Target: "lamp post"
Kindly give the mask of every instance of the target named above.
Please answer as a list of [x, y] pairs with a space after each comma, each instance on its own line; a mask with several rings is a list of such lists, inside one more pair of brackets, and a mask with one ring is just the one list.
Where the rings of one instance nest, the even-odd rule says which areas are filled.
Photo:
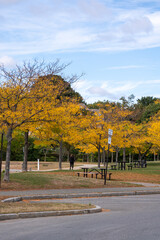
[[113, 134], [113, 130], [112, 129], [108, 129], [108, 145], [107, 156], [106, 167], [104, 177], [104, 185], [106, 185], [107, 174], [108, 168], [108, 164], [109, 154], [109, 150], [111, 143], [111, 139]]

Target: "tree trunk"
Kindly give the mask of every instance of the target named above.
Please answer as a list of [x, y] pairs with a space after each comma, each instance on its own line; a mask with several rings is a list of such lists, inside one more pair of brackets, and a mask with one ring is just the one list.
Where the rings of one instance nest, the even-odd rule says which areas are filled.
[[44, 153], [44, 162], [46, 162], [47, 154], [48, 150], [47, 152], [47, 148], [46, 151]]
[[116, 147], [116, 163], [118, 163], [118, 159], [119, 149], [120, 148]]
[[131, 153], [129, 153], [129, 163], [131, 163], [132, 157]]
[[93, 153], [91, 153], [91, 164], [93, 161]]
[[89, 154], [87, 152], [87, 164], [89, 161]]
[[27, 168], [28, 156], [28, 131], [26, 131], [25, 133], [25, 137], [24, 152], [24, 157], [23, 161], [22, 170], [23, 172], [27, 172]]
[[140, 156], [140, 160], [143, 160], [146, 156], [149, 151], [153, 145], [152, 143], [151, 143], [147, 150], [142, 154], [141, 154], [139, 149]]
[[59, 151], [59, 168], [61, 171], [62, 167], [62, 158], [63, 154], [62, 151], [63, 147], [63, 143], [61, 139], [60, 144], [59, 148], [60, 146]]
[[101, 155], [100, 150], [100, 145], [98, 148], [98, 168], [100, 168]]
[[132, 154], [132, 158], [131, 160], [133, 163], [134, 159], [134, 154]]
[[124, 146], [123, 151], [123, 162], [127, 161], [126, 160], [126, 148]]
[[10, 164], [11, 151], [11, 147], [12, 135], [13, 130], [11, 127], [8, 129], [7, 136], [7, 142], [6, 157], [5, 170], [4, 179], [2, 179], [6, 182], [9, 182]]
[[44, 162], [48, 161], [47, 160], [47, 154], [49, 150], [47, 147], [46, 147], [43, 152], [44, 152]]
[[141, 153], [139, 153], [138, 161], [139, 159], [140, 163], [142, 159]]
[[157, 161], [159, 161], [159, 153], [157, 153]]
[[4, 134], [2, 131], [1, 136], [1, 150], [0, 163], [0, 189], [1, 187], [1, 181], [2, 175], [1, 177], [2, 169], [2, 164], [3, 150], [3, 138]]
[[154, 161], [156, 161], [156, 155], [154, 150]]
[[69, 162], [70, 151], [68, 149], [67, 152], [67, 162]]
[[114, 158], [114, 152], [111, 152], [111, 161], [113, 164]]
[[105, 158], [106, 156], [105, 147], [104, 146], [102, 155], [103, 159], [103, 163], [105, 167], [106, 164]]

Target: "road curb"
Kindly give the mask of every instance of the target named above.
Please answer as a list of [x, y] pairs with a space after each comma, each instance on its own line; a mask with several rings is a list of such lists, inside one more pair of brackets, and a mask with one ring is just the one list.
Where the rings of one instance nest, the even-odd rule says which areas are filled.
[[13, 214], [0, 214], [0, 221], [5, 220], [11, 220], [15, 219], [30, 218], [42, 217], [57, 216], [64, 216], [71, 215], [88, 214], [97, 213], [102, 212], [102, 208], [98, 206], [94, 207], [96, 208], [87, 209], [77, 210], [71, 210], [57, 211], [53, 211], [35, 212], [28, 212]]
[[[97, 197], [104, 197], [123, 196], [143, 195], [160, 194], [160, 190], [151, 190], [147, 191], [143, 190], [144, 191], [134, 191], [122, 192], [94, 193], [89, 193], [69, 194], [61, 194], [41, 195], [31, 196], [13, 197], [2, 200], [2, 202], [17, 202], [25, 200], [33, 200], [40, 199], [38, 200], [47, 199], [57, 199], [76, 198], [81, 198], [86, 197], [84, 198]], [[24, 218], [32, 218], [41, 217], [56, 216], [75, 215], [80, 214], [84, 214], [97, 213], [102, 211], [102, 208], [98, 206], [94, 207], [96, 208], [89, 209], [77, 210], [56, 211], [34, 212], [29, 212], [13, 214], [0, 214], [0, 220], [6, 220]]]
[[140, 191], [136, 191], [120, 192], [111, 192], [93, 193], [79, 193], [63, 194], [59, 194], [41, 195], [25, 196], [17, 197], [13, 197], [2, 200], [2, 202], [17, 202], [25, 200], [48, 199], [61, 199], [72, 198], [93, 197], [104, 197], [121, 196], [138, 195], [145, 195], [156, 194], [160, 194], [160, 190], [138, 190]]

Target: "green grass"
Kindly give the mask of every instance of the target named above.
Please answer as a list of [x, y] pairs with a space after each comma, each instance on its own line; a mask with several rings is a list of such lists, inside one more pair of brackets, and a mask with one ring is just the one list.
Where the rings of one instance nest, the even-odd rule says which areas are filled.
[[[60, 170], [62, 171], [48, 172], [35, 172], [15, 173], [11, 173], [10, 176], [10, 181], [8, 184], [2, 182], [2, 188], [5, 189], [11, 190], [12, 189], [16, 190], [23, 189], [42, 189], [59, 188], [57, 189], [64, 188], [88, 188], [103, 187], [104, 185], [104, 180], [92, 178], [88, 178], [78, 177], [75, 173], [75, 171], [69, 170]], [[126, 179], [127, 173], [137, 173], [141, 174], [145, 176], [148, 175], [153, 176], [155, 175], [156, 183], [158, 180], [157, 174], [159, 177], [160, 173], [160, 161], [158, 162], [148, 162], [147, 164], [147, 168], [132, 168], [134, 169], [128, 171], [128, 168], [126, 168], [126, 171], [117, 170], [113, 170], [112, 181], [107, 181], [107, 187], [125, 187], [126, 185], [125, 181], [127, 182], [128, 179]], [[116, 173], [120, 172], [124, 174], [124, 179], [119, 180], [119, 178], [116, 178]], [[75, 176], [72, 175], [71, 172], [75, 174]], [[123, 183], [119, 181], [124, 181]], [[126, 177], [125, 175], [126, 172]], [[141, 178], [142, 180], [142, 175]]]
[[44, 175], [37, 173], [29, 172], [25, 172], [27, 173], [14, 173], [10, 174], [10, 180], [18, 183], [22, 183], [23, 181], [23, 185], [24, 185], [43, 187], [46, 185], [50, 184], [51, 180], [48, 175]]
[[147, 162], [147, 168], [132, 168], [132, 172], [143, 174], [156, 175], [160, 175], [160, 163], [159, 161], [157, 162]]

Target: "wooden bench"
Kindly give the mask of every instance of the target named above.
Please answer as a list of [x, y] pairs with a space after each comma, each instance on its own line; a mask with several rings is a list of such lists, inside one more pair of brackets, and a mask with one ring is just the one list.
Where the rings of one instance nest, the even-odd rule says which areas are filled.
[[111, 166], [111, 170], [117, 170], [117, 165], [116, 164], [112, 164]]
[[143, 162], [137, 161], [139, 162], [134, 162], [133, 165], [135, 168], [141, 168], [139, 167], [143, 168], [146, 168], [147, 166], [147, 162], [145, 161], [146, 162], [141, 161]]
[[111, 179], [111, 177], [112, 173], [108, 173], [109, 179], [110, 181]]
[[82, 172], [78, 172], [76, 173], [79, 178], [82, 174], [84, 178], [86, 175], [86, 173]]
[[[85, 177], [88, 177], [90, 174], [91, 178], [93, 178], [94, 174], [97, 180], [97, 176], [100, 175], [98, 172], [94, 172], [86, 173], [82, 172], [78, 172], [76, 173], [79, 178], [82, 174], [84, 178]], [[111, 177], [112, 173], [107, 173], [109, 181], [110, 179], [111, 181]], [[102, 178], [104, 177], [103, 175]]]
[[140, 163], [137, 161], [136, 160], [133, 164], [134, 167], [136, 168], [140, 168]]
[[[91, 178], [93, 178], [94, 174], [97, 180], [97, 175], [100, 173], [97, 172], [91, 172], [87, 174], [91, 176]], [[87, 176], [86, 175], [86, 177], [87, 177]]]
[[128, 165], [128, 170], [132, 170], [133, 165], [131, 164]]
[[100, 173], [96, 172], [92, 172], [88, 173], [81, 172], [77, 172], [77, 176], [80, 177], [80, 175], [83, 175], [83, 177], [88, 177], [90, 175], [92, 179], [94, 175], [95, 176], [97, 180], [97, 175]]
[[[108, 179], [111, 180], [111, 177], [112, 173], [107, 173]], [[104, 175], [101, 177], [104, 178]]]
[[82, 172], [78, 172], [76, 173], [79, 178], [81, 173], [82, 175]]
[[142, 167], [146, 168], [147, 167], [147, 163], [145, 162], [146, 163], [141, 163], [141, 168], [144, 168]]

